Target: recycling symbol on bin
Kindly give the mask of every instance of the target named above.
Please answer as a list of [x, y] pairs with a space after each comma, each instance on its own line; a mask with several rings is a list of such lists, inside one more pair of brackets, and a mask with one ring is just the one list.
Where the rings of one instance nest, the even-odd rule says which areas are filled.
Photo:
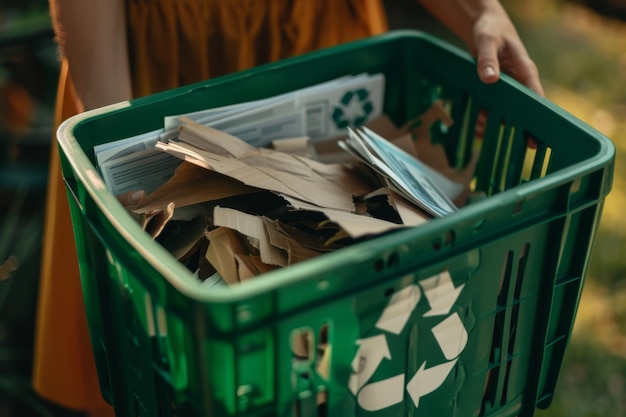
[[345, 92], [339, 102], [340, 106], [333, 107], [332, 117], [337, 128], [344, 129], [349, 126], [358, 127], [364, 125], [375, 108], [369, 98], [369, 92], [364, 88], [358, 89]]
[[[349, 380], [348, 386], [361, 408], [368, 411], [378, 411], [403, 402], [405, 388], [417, 409], [420, 399], [434, 391], [442, 385], [456, 364], [467, 343], [468, 334], [457, 312], [449, 314], [465, 284], [455, 288], [449, 273], [445, 271], [430, 278], [408, 286], [393, 295], [374, 327], [384, 332], [374, 336], [357, 340], [358, 349], [352, 363], [352, 373]], [[431, 330], [446, 360], [442, 363], [432, 364], [425, 360], [414, 375], [406, 382], [404, 372], [386, 379], [370, 382], [380, 364], [384, 361], [393, 361], [388, 346], [387, 338], [400, 335], [414, 310], [424, 294], [431, 308], [422, 317], [444, 317]]]

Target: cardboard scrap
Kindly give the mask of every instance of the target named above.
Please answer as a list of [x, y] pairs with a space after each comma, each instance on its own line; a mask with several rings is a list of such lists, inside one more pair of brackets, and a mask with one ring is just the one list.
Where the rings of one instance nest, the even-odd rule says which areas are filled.
[[154, 239], [158, 237], [164, 229], [167, 224], [173, 217], [175, 204], [173, 203], [168, 203], [164, 210], [157, 212], [152, 216], [148, 218], [144, 224], [144, 228], [149, 235]]
[[[307, 234], [301, 231], [292, 224], [288, 224], [284, 223], [279, 220], [272, 220], [264, 217], [265, 227], [270, 239], [272, 245], [285, 251], [287, 255], [287, 265], [291, 265], [300, 262], [304, 260], [313, 258], [329, 250], [321, 247], [323, 243], [318, 241], [316, 234]], [[317, 245], [310, 245], [311, 240], [316, 241]]]
[[293, 355], [294, 359], [299, 360], [308, 360], [312, 358], [314, 349], [313, 344], [313, 336], [311, 331], [297, 330], [292, 332], [290, 339], [291, 350]]
[[183, 162], [170, 180], [156, 190], [140, 199], [135, 205], [130, 207], [132, 211], [139, 214], [163, 210], [168, 204], [173, 202], [177, 208], [180, 208], [196, 204], [260, 191], [258, 188], [251, 187], [231, 178], [212, 171], [206, 170], [188, 162]]
[[432, 216], [429, 215], [419, 208], [412, 204], [402, 196], [393, 190], [389, 190], [389, 196], [390, 202], [396, 209], [404, 225], [409, 226], [418, 226], [427, 223]]
[[297, 241], [293, 239], [287, 240], [288, 264], [291, 265], [313, 258], [322, 254], [323, 253], [311, 249], [301, 244]]
[[250, 255], [246, 254], [233, 253], [233, 257], [236, 262], [237, 268], [237, 281], [242, 282], [248, 280], [259, 274], [254, 262], [252, 260]]
[[272, 148], [277, 151], [282, 152], [293, 155], [297, 155], [305, 157], [311, 159], [316, 159], [317, 155], [314, 147], [308, 137], [300, 137], [296, 138], [292, 138], [282, 139], [276, 140], [272, 142]]
[[[157, 142], [157, 148], [207, 169], [212, 170], [236, 179], [247, 185], [295, 197], [322, 207], [329, 207], [347, 210], [354, 210], [352, 195], [339, 185], [319, 175], [314, 169], [315, 163], [307, 164], [301, 162], [306, 158], [285, 154], [268, 149], [259, 149], [252, 147], [239, 139], [210, 127], [191, 122], [180, 127], [181, 135], [192, 127], [194, 140], [200, 132], [209, 145], [203, 149], [183, 141]], [[222, 145], [223, 150], [218, 150], [219, 154], [206, 149], [213, 149]]]
[[216, 270], [229, 285], [233, 285], [241, 282], [240, 276], [247, 278], [254, 275], [256, 268], [252, 261], [248, 262], [248, 258], [250, 250], [246, 243], [236, 231], [223, 227], [219, 227], [207, 233], [207, 237], [210, 243], [206, 252], [206, 259], [214, 266]]
[[[325, 343], [318, 343], [317, 356], [316, 370], [319, 375], [324, 379], [328, 380], [330, 376], [330, 362], [332, 349], [332, 345]], [[322, 397], [322, 401], [324, 402], [327, 400]], [[318, 401], [319, 403], [320, 398], [319, 396]]]
[[222, 131], [197, 123], [186, 117], [179, 118], [184, 123], [179, 130], [179, 140], [190, 144], [200, 149], [222, 156], [230, 156], [237, 159], [257, 154], [258, 149], [239, 139]]
[[[315, 253], [319, 254], [331, 251], [339, 248], [339, 246], [329, 247], [326, 243], [327, 237], [333, 235], [339, 230], [339, 226], [323, 227], [323, 222], [327, 221], [325, 219], [320, 219], [319, 222], [309, 226], [305, 226], [297, 221], [287, 222], [276, 220], [272, 223], [273, 229], [284, 236], [284, 243], [287, 248], [296, 248], [301, 252], [309, 250], [311, 254]], [[305, 211], [299, 211], [299, 214], [304, 218], [311, 214]]]
[[265, 226], [264, 219], [260, 217], [248, 214], [228, 208], [222, 207], [216, 207], [214, 210], [214, 225], [226, 227], [237, 231], [246, 236], [254, 238], [258, 243], [258, 249], [260, 253], [260, 259], [263, 263], [272, 265], [287, 266], [287, 254], [276, 246], [272, 245], [269, 234]]
[[290, 203], [294, 207], [301, 210], [310, 211], [320, 211], [328, 217], [328, 219], [339, 225], [342, 229], [346, 231], [350, 237], [357, 238], [376, 234], [380, 234], [395, 229], [405, 227], [406, 225], [398, 224], [368, 216], [356, 214], [351, 212], [329, 208], [319, 208], [306, 202], [291, 198], [285, 197]]

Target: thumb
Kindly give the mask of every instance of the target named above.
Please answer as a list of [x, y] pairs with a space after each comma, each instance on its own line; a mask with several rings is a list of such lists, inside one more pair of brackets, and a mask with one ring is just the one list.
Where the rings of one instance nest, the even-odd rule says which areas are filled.
[[130, 191], [117, 195], [118, 201], [125, 207], [131, 207], [137, 204], [140, 200], [146, 196], [145, 191], [141, 190], [133, 190], [135, 191]]

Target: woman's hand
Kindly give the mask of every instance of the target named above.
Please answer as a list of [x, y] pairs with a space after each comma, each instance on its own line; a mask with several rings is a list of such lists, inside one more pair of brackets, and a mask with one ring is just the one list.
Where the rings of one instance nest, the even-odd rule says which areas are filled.
[[423, 6], [428, 10], [466, 43], [470, 52], [476, 57], [478, 75], [484, 83], [495, 83], [500, 77], [500, 71], [504, 72], [543, 96], [544, 92], [539, 77], [537, 66], [530, 57], [518, 33], [504, 8], [497, 0], [420, 0]]

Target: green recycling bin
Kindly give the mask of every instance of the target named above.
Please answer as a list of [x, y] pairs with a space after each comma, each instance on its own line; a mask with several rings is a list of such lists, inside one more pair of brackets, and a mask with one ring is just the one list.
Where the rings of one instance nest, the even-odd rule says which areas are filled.
[[[89, 327], [103, 394], [121, 416], [202, 416], [275, 417], [528, 416], [550, 404], [575, 317], [603, 205], [612, 183], [614, 148], [609, 139], [507, 76], [492, 86], [479, 82], [471, 56], [430, 35], [413, 31], [396, 31], [81, 114], [69, 119], [58, 129], [58, 141], [72, 214]], [[399, 125], [424, 112], [436, 98], [451, 103], [451, 115], [457, 122], [449, 129], [433, 128], [433, 138], [444, 146], [451, 165], [462, 167], [470, 158], [477, 119], [488, 113], [474, 186], [488, 197], [419, 227], [397, 231], [258, 277], [239, 286], [206, 288], [170, 254], [146, 234], [106, 188], [95, 167], [94, 146], [162, 128], [163, 117], [273, 96], [346, 75], [377, 72], [385, 75], [384, 113]]]

